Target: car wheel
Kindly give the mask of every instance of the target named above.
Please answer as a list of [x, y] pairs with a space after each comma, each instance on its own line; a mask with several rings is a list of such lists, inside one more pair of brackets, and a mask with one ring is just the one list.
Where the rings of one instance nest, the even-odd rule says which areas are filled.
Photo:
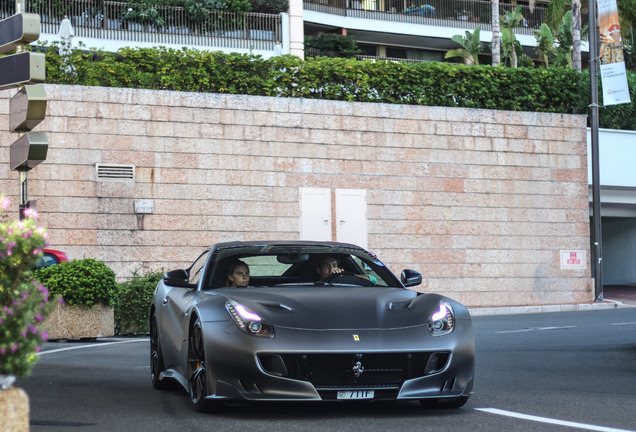
[[201, 412], [215, 412], [220, 410], [223, 406], [222, 401], [218, 401], [206, 399], [208, 395], [208, 388], [206, 362], [204, 346], [204, 342], [201, 322], [198, 318], [193, 325], [190, 331], [188, 350], [189, 392], [191, 400], [197, 410]]
[[421, 405], [426, 408], [439, 409], [457, 409], [463, 406], [468, 402], [469, 396], [459, 396], [461, 397], [453, 398], [427, 399], [421, 399], [420, 402]]
[[164, 380], [160, 380], [160, 374], [164, 369], [164, 365], [160, 347], [160, 341], [156, 316], [153, 314], [151, 318], [150, 327], [150, 356], [151, 378], [154, 389], [164, 389], [168, 388], [168, 383]]

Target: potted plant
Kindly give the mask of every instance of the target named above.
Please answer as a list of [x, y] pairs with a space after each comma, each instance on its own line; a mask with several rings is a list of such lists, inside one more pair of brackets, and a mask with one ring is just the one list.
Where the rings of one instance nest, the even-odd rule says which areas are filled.
[[88, 339], [114, 335], [114, 310], [117, 294], [117, 285], [114, 271], [101, 262], [91, 258], [86, 259], [66, 261], [56, 265], [41, 268], [35, 271], [35, 275], [52, 293], [62, 296], [63, 300], [55, 309], [46, 322], [50, 327], [48, 335], [50, 339], [69, 339], [73, 338]]
[[12, 220], [3, 213], [11, 206], [9, 201], [3, 194], [0, 198], [0, 416], [7, 425], [9, 430], [28, 430], [28, 396], [21, 390], [12, 386], [16, 377], [29, 375], [38, 358], [36, 354], [47, 339], [47, 332], [43, 330], [45, 320], [57, 303], [50, 295], [48, 290], [33, 277], [32, 271], [46, 244], [47, 231], [36, 223], [37, 212], [26, 208], [24, 220]]

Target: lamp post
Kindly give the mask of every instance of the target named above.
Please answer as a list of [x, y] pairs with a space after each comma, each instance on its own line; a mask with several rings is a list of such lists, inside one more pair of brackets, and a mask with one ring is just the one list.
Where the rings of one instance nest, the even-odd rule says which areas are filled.
[[589, 45], [590, 71], [590, 93], [591, 97], [590, 106], [591, 141], [592, 179], [593, 231], [592, 235], [594, 250], [594, 260], [593, 264], [595, 283], [595, 301], [603, 301], [602, 230], [601, 218], [599, 149], [598, 82], [597, 84], [598, 54], [598, 38], [596, 8], [596, 0], [588, 0]]

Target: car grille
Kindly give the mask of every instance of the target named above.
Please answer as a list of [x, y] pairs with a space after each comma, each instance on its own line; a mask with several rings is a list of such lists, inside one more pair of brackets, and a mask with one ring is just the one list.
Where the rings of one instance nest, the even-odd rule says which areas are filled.
[[273, 375], [311, 382], [318, 389], [353, 388], [379, 388], [400, 387], [403, 382], [410, 379], [426, 376], [440, 371], [445, 367], [450, 356], [449, 352], [418, 352], [416, 353], [352, 353], [342, 354], [320, 353], [292, 354], [261, 354], [259, 359], [264, 370]]

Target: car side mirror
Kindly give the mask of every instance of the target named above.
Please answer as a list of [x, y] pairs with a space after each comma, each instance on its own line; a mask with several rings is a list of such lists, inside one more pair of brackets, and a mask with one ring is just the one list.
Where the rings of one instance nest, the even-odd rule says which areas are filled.
[[420, 285], [422, 282], [422, 274], [414, 270], [406, 269], [401, 272], [401, 281], [404, 286], [408, 287]]
[[163, 281], [165, 285], [176, 287], [190, 288], [195, 286], [189, 283], [189, 276], [187, 271], [181, 269], [177, 270], [170, 271], [164, 274]]

